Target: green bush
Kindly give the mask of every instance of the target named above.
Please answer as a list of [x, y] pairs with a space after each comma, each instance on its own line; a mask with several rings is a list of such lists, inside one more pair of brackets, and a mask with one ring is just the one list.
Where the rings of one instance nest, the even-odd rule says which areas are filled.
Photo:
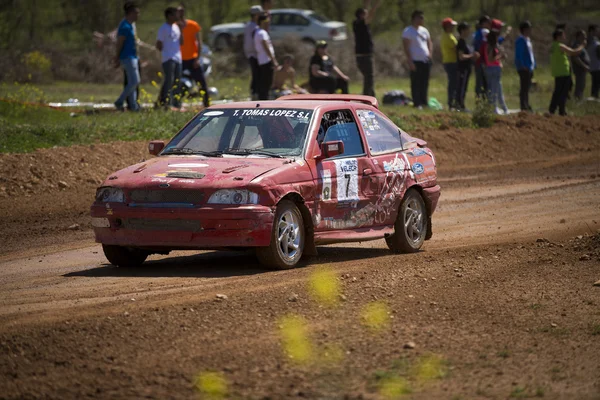
[[472, 119], [473, 125], [480, 128], [485, 128], [490, 127], [494, 124], [496, 117], [494, 111], [494, 107], [488, 102], [486, 98], [477, 98], [475, 108], [473, 112]]
[[25, 68], [25, 72], [26, 80], [30, 82], [47, 82], [51, 80], [52, 76], [51, 69], [52, 65], [51, 60], [39, 51], [32, 51], [24, 55], [22, 61]]

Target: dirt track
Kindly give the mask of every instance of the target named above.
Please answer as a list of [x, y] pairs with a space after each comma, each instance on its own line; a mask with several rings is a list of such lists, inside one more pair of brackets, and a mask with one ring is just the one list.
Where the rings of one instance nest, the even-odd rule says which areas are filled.
[[[123, 270], [106, 265], [99, 246], [94, 245], [86, 213], [98, 176], [86, 181], [90, 171], [103, 175], [107, 161], [126, 164], [142, 157], [143, 144], [108, 145], [70, 150], [51, 149], [32, 156], [0, 156], [0, 166], [19, 165], [9, 177], [47, 179], [24, 188], [7, 178], [0, 211], [7, 221], [0, 229], [0, 384], [0, 398], [194, 398], [196, 377], [206, 371], [217, 371], [227, 384], [230, 398], [384, 398], [390, 387], [409, 393], [406, 397], [425, 399], [530, 397], [600, 399], [600, 288], [591, 285], [600, 278], [600, 145], [598, 117], [583, 120], [519, 116], [488, 130], [426, 132], [427, 139], [437, 152], [443, 193], [434, 222], [434, 236], [417, 255], [390, 255], [382, 241], [319, 248], [320, 256], [309, 260], [305, 269], [265, 273], [249, 253], [175, 253], [167, 258], [155, 257], [139, 270]], [[342, 295], [333, 306], [310, 295], [309, 284], [323, 266], [334, 275]], [[298, 345], [313, 357], [303, 361], [285, 355], [297, 341], [286, 339], [286, 315], [300, 315], [306, 323], [307, 340]], [[374, 303], [388, 307], [379, 329], [365, 327], [365, 307]], [[40, 160], [59, 160], [72, 174], [40, 168], [32, 175], [30, 163]], [[416, 344], [414, 349], [403, 348], [408, 341]], [[66, 229], [77, 222], [79, 230]], [[58, 179], [68, 185], [59, 189]]]

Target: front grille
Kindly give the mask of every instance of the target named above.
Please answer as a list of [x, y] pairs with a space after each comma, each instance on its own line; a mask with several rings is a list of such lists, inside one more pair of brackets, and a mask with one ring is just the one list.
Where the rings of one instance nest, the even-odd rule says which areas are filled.
[[204, 193], [198, 190], [185, 190], [165, 189], [163, 190], [134, 190], [129, 193], [129, 196], [132, 202], [141, 203], [179, 203], [198, 204], [202, 203], [204, 197]]
[[199, 221], [178, 219], [158, 219], [136, 218], [131, 218], [129, 219], [125, 219], [122, 226], [127, 229], [147, 231], [177, 231], [198, 232], [202, 230], [201, 225]]

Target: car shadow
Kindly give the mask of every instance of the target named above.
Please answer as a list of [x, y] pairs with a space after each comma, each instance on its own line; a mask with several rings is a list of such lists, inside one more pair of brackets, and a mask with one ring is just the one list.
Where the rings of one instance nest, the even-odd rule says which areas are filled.
[[[62, 277], [146, 277], [150, 278], [165, 277], [181, 277], [216, 278], [251, 275], [274, 272], [260, 265], [257, 259], [252, 251], [216, 251], [185, 256], [169, 257], [158, 260], [146, 261], [142, 266], [135, 268], [119, 268], [107, 263], [97, 267], [68, 273]], [[301, 261], [300, 267], [309, 267], [314, 265], [339, 263], [386, 256], [391, 254], [388, 249], [372, 248], [340, 247], [318, 247], [319, 256], [313, 257], [307, 257]]]

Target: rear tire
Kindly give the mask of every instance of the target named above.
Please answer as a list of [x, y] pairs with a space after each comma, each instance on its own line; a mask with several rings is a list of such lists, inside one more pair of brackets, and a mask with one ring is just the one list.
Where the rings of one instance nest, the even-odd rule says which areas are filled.
[[104, 253], [109, 262], [113, 265], [124, 268], [132, 268], [141, 266], [149, 255], [146, 251], [134, 248], [111, 245], [102, 245]]
[[276, 211], [272, 229], [270, 245], [266, 247], [257, 248], [256, 253], [260, 263], [268, 268], [277, 269], [287, 269], [294, 268], [300, 260], [304, 249], [305, 239], [305, 232], [302, 215], [294, 202], [288, 200], [284, 200], [279, 203]]
[[417, 190], [413, 189], [409, 189], [401, 203], [394, 227], [394, 234], [386, 238], [386, 242], [390, 250], [396, 253], [414, 253], [419, 251], [427, 236], [429, 216], [423, 198]]

